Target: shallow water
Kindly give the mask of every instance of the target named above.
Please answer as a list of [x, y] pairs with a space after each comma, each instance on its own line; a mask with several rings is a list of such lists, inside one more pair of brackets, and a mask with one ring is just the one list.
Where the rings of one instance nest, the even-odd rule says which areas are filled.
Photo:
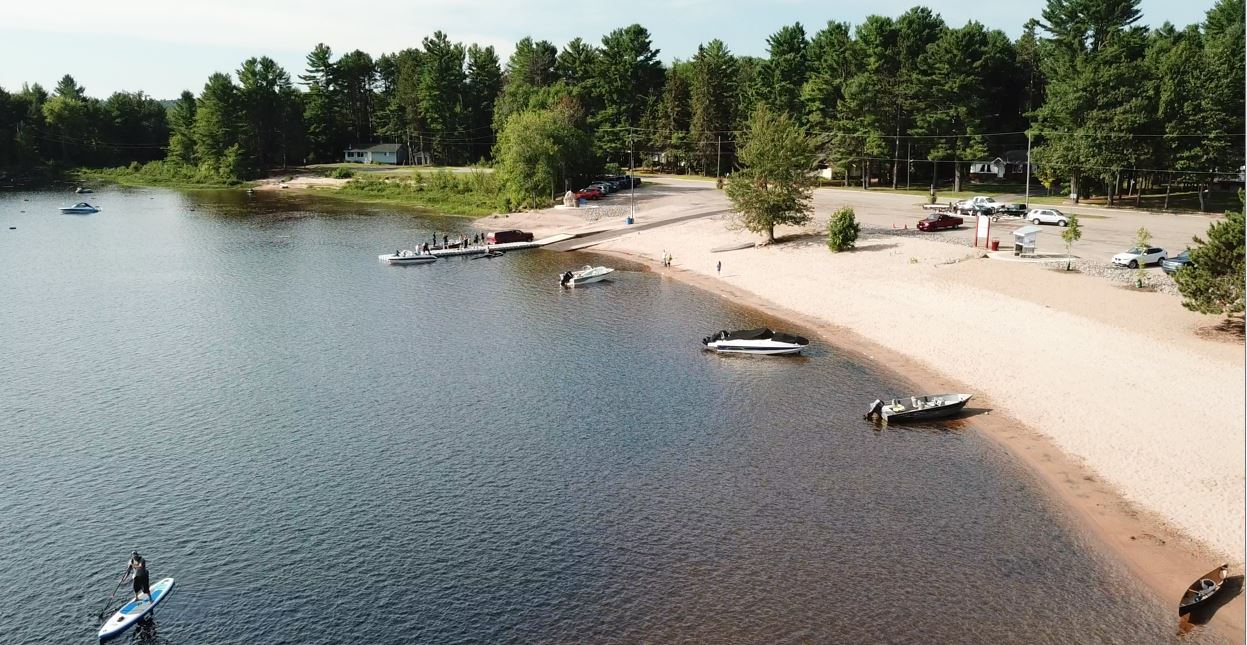
[[817, 345], [803, 359], [720, 357], [699, 352], [699, 339], [721, 328], [783, 323], [624, 263], [612, 282], [564, 291], [555, 284], [559, 272], [600, 258], [540, 251], [514, 252], [494, 260], [450, 259], [415, 267], [386, 267], [375, 256], [426, 239], [431, 231], [466, 230], [466, 222], [296, 197], [153, 190], [105, 190], [92, 197], [104, 210], [93, 216], [58, 215], [54, 207], [77, 200], [69, 193], [0, 193], [0, 593], [23, 603], [0, 605], [3, 643], [91, 642], [97, 613], [135, 547], [150, 559], [154, 580], [174, 575], [179, 586], [159, 611], [153, 640], [163, 643], [518, 642], [1159, 642], [1176, 640], [1173, 614], [1090, 548], [1019, 466], [974, 430], [974, 423], [877, 431], [859, 418], [870, 399], [894, 392], [878, 372]]

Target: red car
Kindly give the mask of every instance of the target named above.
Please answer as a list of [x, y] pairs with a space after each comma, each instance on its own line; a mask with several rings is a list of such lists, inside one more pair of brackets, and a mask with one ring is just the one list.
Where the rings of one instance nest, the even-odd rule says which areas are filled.
[[597, 200], [603, 196], [599, 189], [590, 187], [575, 193], [576, 199]]
[[944, 229], [958, 228], [963, 225], [964, 221], [962, 218], [946, 213], [935, 213], [920, 221], [917, 225], [918, 229], [924, 231], [932, 231]]

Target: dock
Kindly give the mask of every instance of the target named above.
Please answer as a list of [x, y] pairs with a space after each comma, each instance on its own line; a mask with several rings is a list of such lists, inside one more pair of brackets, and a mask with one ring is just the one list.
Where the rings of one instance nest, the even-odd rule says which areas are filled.
[[537, 248], [570, 239], [575, 236], [568, 234], [559, 234], [528, 242], [515, 242], [486, 245], [482, 244], [470, 245], [465, 248], [461, 247], [439, 248], [430, 249], [429, 253], [440, 258], [445, 257], [479, 255], [491, 251], [507, 251]]

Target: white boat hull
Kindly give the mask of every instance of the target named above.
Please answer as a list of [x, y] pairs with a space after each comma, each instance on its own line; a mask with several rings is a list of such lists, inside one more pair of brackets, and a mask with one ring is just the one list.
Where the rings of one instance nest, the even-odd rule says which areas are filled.
[[575, 286], [589, 284], [599, 282], [615, 271], [613, 268], [603, 267], [587, 267], [580, 271], [572, 272], [572, 277], [565, 282], [562, 281], [563, 276], [560, 277], [561, 283], [565, 286]]
[[392, 255], [383, 255], [377, 256], [380, 260], [392, 265], [404, 265], [421, 264], [434, 262], [438, 259], [437, 256], [429, 255], [407, 256], [396, 256]]
[[60, 212], [64, 214], [89, 214], [96, 213], [100, 210], [96, 208], [89, 208], [61, 207]]
[[805, 347], [804, 345], [769, 342], [765, 341], [742, 343], [744, 342], [732, 342], [714, 341], [706, 345], [707, 349], [720, 353], [729, 353], [771, 355], [796, 354], [801, 352]]
[[147, 616], [172, 592], [175, 583], [173, 578], [165, 578], [150, 586], [151, 594], [150, 598], [144, 595], [140, 601], [132, 600], [124, 605], [99, 628], [98, 637], [101, 642], [119, 636], [135, 624]]

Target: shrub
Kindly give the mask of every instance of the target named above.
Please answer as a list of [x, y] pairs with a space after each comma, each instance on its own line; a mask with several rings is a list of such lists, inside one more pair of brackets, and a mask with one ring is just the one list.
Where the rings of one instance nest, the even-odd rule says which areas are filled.
[[850, 207], [844, 206], [833, 213], [829, 220], [827, 242], [829, 248], [833, 253], [853, 249], [860, 232], [860, 224], [856, 222], [854, 210]]
[[355, 171], [349, 168], [341, 167], [337, 167], [329, 170], [326, 174], [326, 177], [340, 179], [350, 179], [356, 175]]

